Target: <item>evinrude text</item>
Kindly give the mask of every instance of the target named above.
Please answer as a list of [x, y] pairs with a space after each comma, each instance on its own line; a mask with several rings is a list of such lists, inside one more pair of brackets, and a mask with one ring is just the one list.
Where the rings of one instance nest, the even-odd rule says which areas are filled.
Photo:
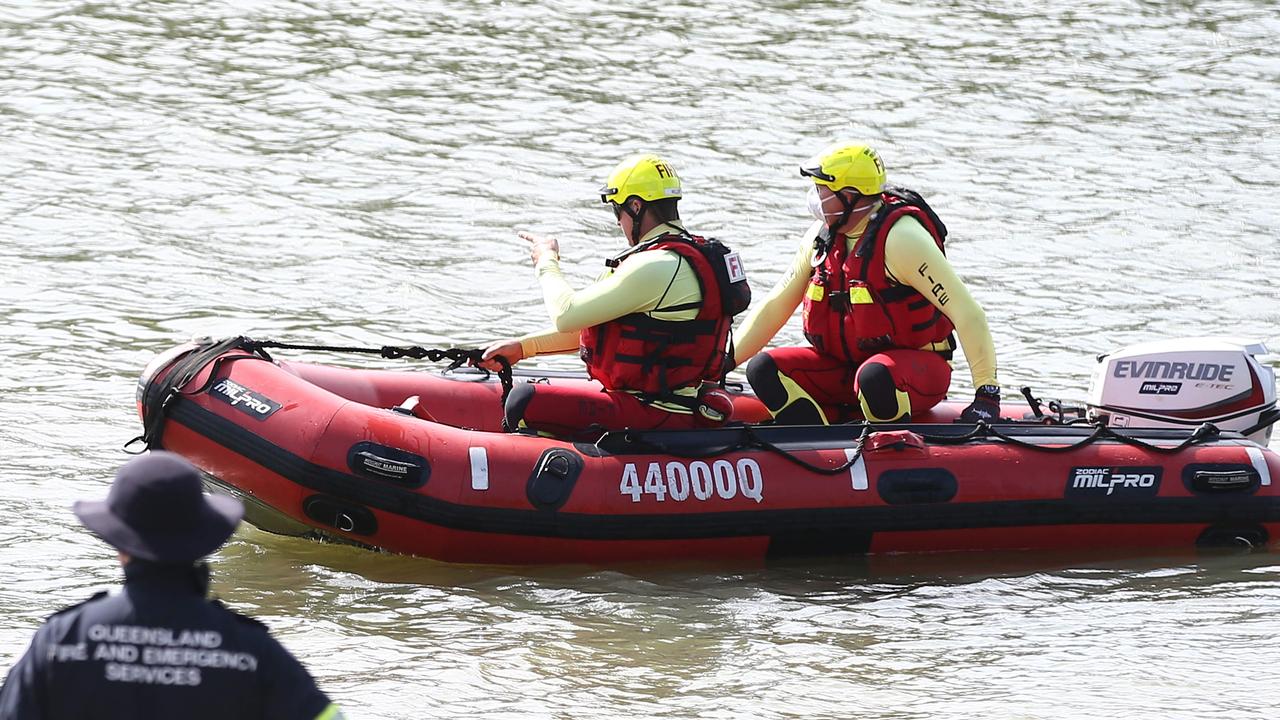
[[1113, 376], [1117, 378], [1127, 378], [1157, 380], [1192, 380], [1229, 382], [1237, 366], [1230, 364], [1174, 362], [1162, 361], [1131, 361], [1121, 360], [1114, 363]]

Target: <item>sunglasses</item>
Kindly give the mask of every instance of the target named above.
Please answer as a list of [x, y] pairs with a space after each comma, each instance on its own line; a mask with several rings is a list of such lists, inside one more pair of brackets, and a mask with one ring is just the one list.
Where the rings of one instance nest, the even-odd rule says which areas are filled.
[[601, 202], [609, 206], [613, 212], [615, 220], [620, 218], [622, 211], [622, 205], [611, 202], [610, 197], [617, 194], [619, 188], [604, 187], [599, 190]]

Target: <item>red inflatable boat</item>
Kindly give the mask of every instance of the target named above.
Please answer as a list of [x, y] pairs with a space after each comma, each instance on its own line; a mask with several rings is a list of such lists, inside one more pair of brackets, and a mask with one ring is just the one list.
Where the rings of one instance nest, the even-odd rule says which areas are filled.
[[[155, 358], [140, 379], [138, 398], [146, 445], [180, 453], [206, 472], [211, 488], [244, 498], [250, 521], [266, 530], [337, 540], [447, 561], [490, 563], [600, 563], [679, 558], [755, 558], [965, 550], [1130, 548], [1189, 549], [1208, 546], [1273, 547], [1280, 529], [1280, 457], [1266, 447], [1267, 432], [1277, 418], [1274, 375], [1241, 346], [1140, 348], [1106, 357], [1087, 412], [1018, 407], [1015, 418], [991, 426], [956, 423], [960, 405], [945, 404], [916, 423], [887, 426], [784, 427], [759, 424], [768, 414], [751, 394], [736, 394], [734, 426], [706, 431], [606, 433], [595, 443], [574, 443], [499, 431], [502, 385], [478, 371], [370, 370], [271, 359], [264, 348], [281, 345], [235, 339], [185, 344]], [[587, 383], [559, 372], [521, 372], [515, 382]]]

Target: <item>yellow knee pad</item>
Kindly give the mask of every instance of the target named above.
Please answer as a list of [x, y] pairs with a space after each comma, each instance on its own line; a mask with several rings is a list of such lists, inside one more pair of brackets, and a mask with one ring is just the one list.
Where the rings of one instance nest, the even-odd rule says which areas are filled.
[[779, 372], [777, 376], [787, 395], [786, 401], [774, 416], [780, 415], [795, 404], [805, 404], [810, 405], [823, 425], [828, 425], [829, 421], [818, 403], [802, 388], [794, 380]]
[[908, 394], [901, 390], [895, 389], [895, 397], [897, 405], [895, 414], [891, 417], [883, 418], [875, 416], [870, 409], [864, 397], [859, 393], [858, 400], [864, 416], [869, 422], [878, 423], [894, 422], [902, 419], [910, 415], [910, 400]]

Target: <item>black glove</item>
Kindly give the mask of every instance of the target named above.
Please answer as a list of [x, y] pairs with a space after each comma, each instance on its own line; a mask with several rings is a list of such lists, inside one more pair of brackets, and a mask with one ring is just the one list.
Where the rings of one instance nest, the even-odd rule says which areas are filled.
[[973, 423], [980, 421], [991, 423], [997, 421], [1000, 415], [1000, 387], [995, 385], [984, 385], [976, 389], [974, 401], [962, 411], [960, 417], [961, 421]]

